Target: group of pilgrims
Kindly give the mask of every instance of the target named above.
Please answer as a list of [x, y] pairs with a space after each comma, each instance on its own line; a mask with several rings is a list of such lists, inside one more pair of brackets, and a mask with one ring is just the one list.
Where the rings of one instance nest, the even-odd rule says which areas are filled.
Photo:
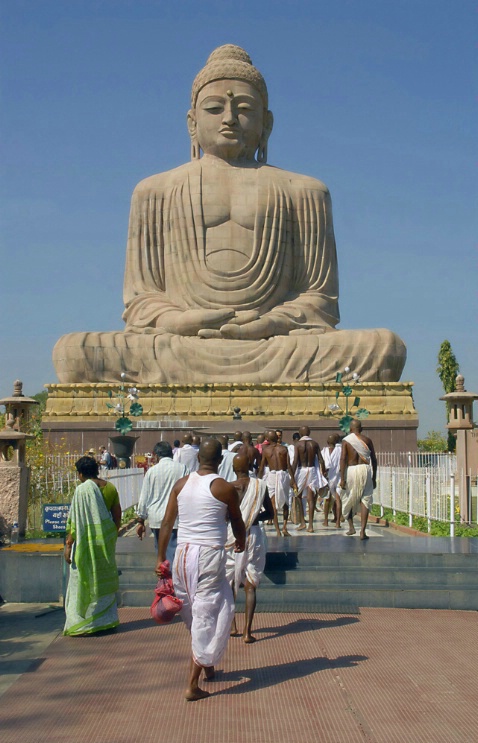
[[[261, 521], [273, 525], [278, 538], [289, 537], [288, 525], [293, 522], [296, 533], [314, 532], [314, 517], [319, 507], [323, 508], [322, 525], [328, 527], [330, 518], [336, 529], [341, 529], [345, 517], [350, 525], [346, 535], [355, 535], [353, 520], [354, 513], [361, 513], [360, 539], [368, 539], [365, 529], [376, 480], [376, 459], [372, 441], [363, 435], [360, 421], [353, 421], [350, 434], [343, 439], [337, 434], [330, 435], [323, 449], [310, 435], [310, 429], [305, 426], [295, 433], [291, 445], [283, 444], [281, 430], [271, 430], [258, 436], [254, 445], [250, 431], [236, 431], [231, 443], [226, 435], [200, 440], [188, 432], [183, 436], [182, 445], [173, 449], [168, 442], [159, 442], [154, 449], [156, 463], [146, 472], [137, 509], [137, 534], [140, 539], [146, 534], [146, 521], [153, 534], [157, 551], [156, 573], [161, 579], [171, 576], [175, 594], [182, 602], [181, 616], [191, 635], [192, 655], [185, 700], [194, 701], [208, 697], [210, 693], [199, 685], [200, 678], [208, 683], [214, 679], [214, 669], [225, 651], [230, 636], [240, 636], [247, 645], [256, 642], [252, 632], [256, 594], [266, 562], [266, 536]], [[81, 635], [115, 629], [119, 622], [115, 598], [118, 582], [114, 552], [120, 513], [118, 499], [105, 491], [106, 481], [100, 479], [97, 462], [83, 456], [76, 464], [80, 481], [72, 502], [64, 557], [70, 565], [70, 580], [65, 604], [66, 616], [65, 635]], [[235, 598], [241, 585], [245, 590], [245, 613], [243, 630], [239, 634], [235, 616]]]

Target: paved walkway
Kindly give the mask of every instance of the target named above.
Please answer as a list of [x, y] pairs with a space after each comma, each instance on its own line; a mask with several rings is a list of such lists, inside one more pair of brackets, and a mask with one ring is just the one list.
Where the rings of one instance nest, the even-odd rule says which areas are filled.
[[211, 698], [190, 704], [182, 700], [189, 654], [189, 637], [180, 619], [167, 626], [154, 626], [145, 609], [121, 609], [121, 626], [116, 634], [69, 639], [57, 634], [62, 621], [61, 612], [21, 605], [0, 607], [1, 663], [7, 679], [0, 702], [1, 743], [133, 743], [147, 741], [170, 743], [350, 743], [470, 743], [478, 740], [478, 675], [476, 671], [477, 614], [473, 612], [416, 610], [362, 609], [360, 615], [258, 614], [254, 625], [258, 642], [247, 646], [238, 638], [232, 638], [215, 682], [209, 684]]

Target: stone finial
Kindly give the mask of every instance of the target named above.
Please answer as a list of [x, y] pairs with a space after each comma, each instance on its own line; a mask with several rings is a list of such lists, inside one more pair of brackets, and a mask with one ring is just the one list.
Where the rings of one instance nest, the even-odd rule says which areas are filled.
[[24, 396], [22, 390], [23, 386], [23, 382], [19, 380], [15, 380], [14, 385], [13, 397], [22, 397]]
[[456, 390], [457, 392], [461, 392], [465, 391], [464, 384], [464, 379], [463, 375], [459, 374], [458, 374], [456, 378]]

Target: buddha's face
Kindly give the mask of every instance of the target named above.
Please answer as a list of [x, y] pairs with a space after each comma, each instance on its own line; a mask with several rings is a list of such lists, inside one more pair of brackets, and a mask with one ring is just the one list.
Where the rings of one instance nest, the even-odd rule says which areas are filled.
[[211, 154], [226, 160], [253, 160], [260, 141], [264, 125], [264, 105], [260, 94], [253, 86], [246, 82], [237, 80], [221, 80], [209, 83], [201, 89], [198, 96], [195, 110], [189, 114], [190, 131], [195, 128], [199, 144], [205, 154]]

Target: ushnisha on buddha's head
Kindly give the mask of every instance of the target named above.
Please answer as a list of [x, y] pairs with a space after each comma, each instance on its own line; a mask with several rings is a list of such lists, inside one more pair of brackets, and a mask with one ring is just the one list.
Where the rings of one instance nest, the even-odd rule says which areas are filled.
[[199, 159], [201, 152], [229, 162], [267, 163], [267, 142], [273, 126], [273, 115], [268, 109], [268, 96], [266, 84], [260, 72], [254, 67], [248, 54], [240, 47], [229, 44], [215, 49], [209, 57], [205, 66], [197, 75], [192, 86], [191, 108], [188, 114], [188, 127], [191, 139], [191, 159]]

